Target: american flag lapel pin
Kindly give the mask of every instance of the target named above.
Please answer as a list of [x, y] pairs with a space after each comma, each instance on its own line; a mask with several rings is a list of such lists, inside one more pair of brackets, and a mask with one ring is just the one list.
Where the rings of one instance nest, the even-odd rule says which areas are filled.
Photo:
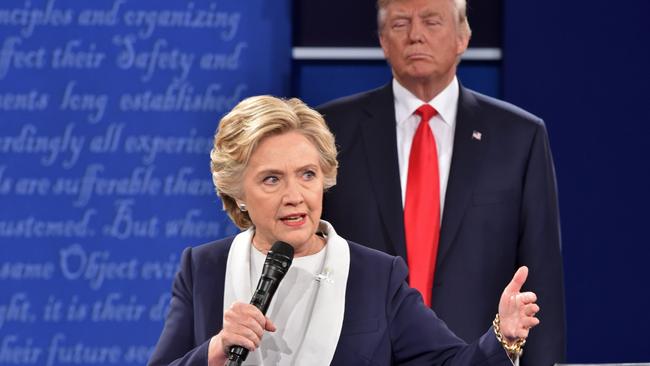
[[482, 135], [482, 133], [478, 131], [474, 130], [472, 134], [472, 139], [474, 140], [481, 141]]

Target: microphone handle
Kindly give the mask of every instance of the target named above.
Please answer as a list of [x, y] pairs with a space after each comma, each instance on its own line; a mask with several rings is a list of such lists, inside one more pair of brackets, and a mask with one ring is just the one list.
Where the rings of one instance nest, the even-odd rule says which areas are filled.
[[[282, 280], [292, 262], [294, 252], [292, 247], [286, 243], [279, 241], [274, 243], [266, 259], [262, 270], [262, 274], [259, 281], [250, 303], [256, 307], [265, 315], [281, 280]], [[236, 345], [229, 348], [227, 366], [240, 366], [249, 354], [249, 349]]]
[[[233, 357], [233, 352], [236, 350], [232, 349], [231, 349], [228, 360], [227, 361], [225, 365], [226, 366], [240, 366], [242, 363], [245, 357], [244, 358], [240, 357]], [[248, 350], [244, 348], [245, 351], [247, 356]]]
[[[251, 300], [250, 304], [258, 308], [264, 314], [266, 314], [272, 298], [280, 281], [274, 281], [270, 278], [262, 277], [259, 285]], [[228, 360], [225, 366], [239, 366], [247, 357], [249, 353], [248, 349], [241, 346], [232, 346], [228, 354]]]

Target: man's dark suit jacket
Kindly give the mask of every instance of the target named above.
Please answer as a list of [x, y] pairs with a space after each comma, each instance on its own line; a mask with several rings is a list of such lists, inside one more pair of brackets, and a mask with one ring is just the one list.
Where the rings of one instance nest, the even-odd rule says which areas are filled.
[[[442, 219], [439, 248], [433, 286], [432, 307], [456, 334], [470, 343], [484, 333], [484, 325], [494, 318], [501, 293], [518, 266], [525, 265], [531, 270], [524, 288], [536, 292], [541, 310], [538, 316], [542, 323], [532, 330], [524, 351], [521, 366], [549, 366], [565, 358], [565, 326], [562, 261], [560, 251], [559, 219], [554, 169], [546, 131], [542, 120], [514, 106], [461, 87], [459, 98], [452, 159]], [[324, 195], [323, 219], [330, 221], [342, 236], [390, 254], [406, 258], [403, 211], [397, 154], [395, 113], [392, 87], [391, 83], [381, 88], [331, 102], [319, 108], [336, 139], [340, 165], [336, 186]]]
[[[345, 311], [341, 333], [331, 365], [511, 365], [505, 352], [494, 335], [488, 321], [479, 326], [489, 330], [478, 340], [468, 346], [452, 333], [423, 303], [418, 293], [406, 285], [407, 269], [403, 260], [350, 242], [350, 267], [346, 291]], [[148, 365], [207, 365], [209, 339], [222, 329], [224, 283], [227, 257], [233, 237], [184, 250], [181, 261], [181, 267], [173, 284], [170, 308], [163, 331]]]

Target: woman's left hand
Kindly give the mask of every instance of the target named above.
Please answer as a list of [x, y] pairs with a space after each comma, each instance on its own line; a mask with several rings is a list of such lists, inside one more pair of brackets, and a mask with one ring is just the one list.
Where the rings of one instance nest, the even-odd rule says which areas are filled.
[[531, 292], [520, 292], [528, 274], [528, 267], [522, 266], [517, 271], [510, 282], [503, 291], [499, 304], [500, 331], [509, 343], [513, 343], [518, 339], [526, 339], [531, 328], [539, 324], [539, 320], [535, 316], [540, 309], [536, 303], [537, 297], [535, 293]]

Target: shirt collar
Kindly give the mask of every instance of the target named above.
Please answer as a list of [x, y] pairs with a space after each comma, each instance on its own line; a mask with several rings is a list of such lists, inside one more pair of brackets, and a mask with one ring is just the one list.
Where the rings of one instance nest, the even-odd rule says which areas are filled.
[[[438, 111], [439, 115], [446, 124], [452, 127], [455, 123], [457, 111], [457, 104], [459, 96], [459, 84], [455, 75], [450, 84], [431, 100], [427, 102]], [[392, 84], [394, 97], [396, 118], [398, 124], [408, 119], [424, 102], [419, 99], [412, 93], [393, 78]]]

